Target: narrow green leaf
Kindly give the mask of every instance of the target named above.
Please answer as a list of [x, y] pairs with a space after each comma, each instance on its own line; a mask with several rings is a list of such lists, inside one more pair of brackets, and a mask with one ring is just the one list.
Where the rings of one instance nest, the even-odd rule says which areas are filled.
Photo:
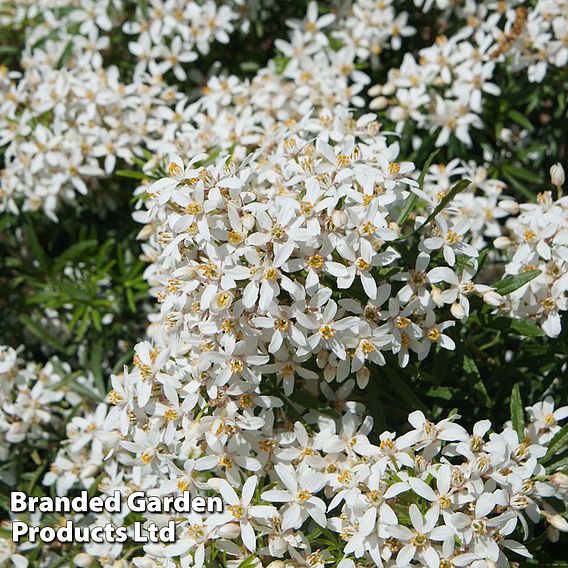
[[63, 293], [67, 295], [70, 300], [89, 303], [92, 297], [80, 286], [69, 280], [63, 280], [58, 282], [57, 286]]
[[428, 390], [427, 393], [428, 396], [442, 399], [448, 401], [452, 400], [454, 398], [454, 394], [450, 388], [441, 386], [439, 387], [433, 387]]
[[65, 353], [66, 349], [65, 345], [56, 339], [52, 336], [41, 326], [36, 322], [32, 320], [29, 316], [25, 314], [21, 314], [19, 319], [21, 323], [27, 327], [31, 333], [56, 350]]
[[500, 175], [499, 176], [505, 179], [509, 183], [511, 187], [520, 192], [527, 200], [532, 202], [536, 201], [536, 194], [524, 185], [517, 179], [508, 173], [504, 167]]
[[77, 372], [69, 375], [55, 385], [54, 384], [54, 388], [59, 388], [64, 385], [66, 385], [70, 389], [96, 403], [103, 402], [104, 398], [98, 393], [94, 391], [90, 390], [76, 380], [78, 377], [79, 373]]
[[516, 383], [512, 390], [510, 402], [510, 411], [512, 424], [514, 429], [517, 433], [521, 442], [524, 438], [524, 411], [518, 382]]
[[566, 424], [560, 431], [555, 434], [548, 444], [548, 449], [546, 455], [542, 459], [543, 462], [549, 461], [553, 457], [560, 452], [568, 447], [568, 424]]
[[470, 180], [464, 179], [455, 184], [450, 190], [442, 199], [431, 214], [427, 218], [423, 224], [412, 232], [395, 240], [405, 240], [421, 231], [426, 226], [445, 208], [447, 204], [451, 202], [455, 197], [458, 194], [467, 188], [471, 184]]
[[98, 243], [95, 239], [91, 239], [76, 243], [67, 248], [63, 253], [58, 256], [55, 262], [55, 272], [57, 272], [64, 267], [66, 263], [83, 259], [88, 252], [93, 249], [96, 249]]
[[254, 568], [255, 565], [256, 567], [255, 559], [256, 561], [256, 555], [253, 554], [247, 558], [239, 564], [238, 568]]
[[524, 320], [512, 319], [510, 326], [510, 333], [514, 333], [521, 336], [528, 337], [541, 337], [545, 335], [543, 329], [539, 326], [531, 322]]
[[150, 18], [149, 17], [148, 3], [147, 0], [137, 0], [138, 6], [139, 6], [143, 16], [146, 19]]
[[[546, 472], [550, 474], [560, 470], [566, 470], [568, 467], [568, 457], [566, 457], [558, 461], [552, 463], [546, 466]], [[547, 458], [545, 457], [547, 456], [543, 457], [543, 461]]]
[[128, 306], [131, 312], [134, 313], [138, 310], [136, 310], [136, 305], [134, 297], [134, 295], [131, 288], [127, 287], [126, 289], [125, 287], [125, 292]]
[[534, 131], [534, 126], [531, 122], [525, 115], [520, 112], [513, 109], [508, 112], [508, 117], [521, 126], [531, 132]]
[[507, 295], [520, 288], [541, 274], [541, 270], [532, 270], [516, 275], [507, 276], [493, 286], [500, 295]]
[[413, 389], [409, 387], [403, 377], [395, 372], [387, 366], [384, 366], [379, 369], [385, 373], [394, 391], [399, 395], [402, 400], [406, 401], [410, 408], [421, 410], [425, 413], [429, 413], [430, 409], [418, 398]]
[[96, 330], [101, 334], [103, 330], [102, 323], [100, 315], [96, 309], [91, 309], [91, 319]]
[[147, 177], [144, 173], [133, 170], [124, 170], [120, 169], [115, 172], [116, 175], [122, 177], [140, 180], [146, 179]]
[[44, 249], [41, 245], [34, 227], [31, 221], [27, 220], [23, 228], [26, 235], [27, 242], [35, 258], [38, 262], [43, 272], [49, 275], [51, 266], [51, 261]]
[[468, 269], [472, 270], [475, 269], [475, 266], [466, 256], [459, 254], [457, 255], [456, 256], [456, 263], [459, 267]]
[[62, 69], [70, 59], [73, 51], [73, 42], [71, 39], [66, 45], [56, 65], [56, 69]]
[[[412, 212], [415, 208], [418, 202], [418, 197], [415, 193], [411, 193], [397, 220], [397, 225], [402, 226]], [[423, 187], [425, 176], [436, 155], [439, 153], [440, 149], [435, 149], [429, 156], [426, 161], [418, 179], [418, 186], [421, 191]]]
[[450, 190], [442, 199], [431, 214], [427, 218], [419, 230], [431, 222], [446, 206], [449, 203], [460, 193], [468, 187], [470, 186], [471, 182], [470, 180], [464, 179], [455, 184]]
[[523, 168], [509, 164], [503, 164], [503, 170], [507, 173], [514, 178], [522, 180], [530, 183], [539, 184], [542, 182], [542, 178], [538, 175], [524, 168]]
[[463, 360], [463, 369], [466, 376], [473, 384], [473, 392], [486, 408], [491, 408], [491, 398], [490, 398], [478, 368], [474, 360], [466, 354]]

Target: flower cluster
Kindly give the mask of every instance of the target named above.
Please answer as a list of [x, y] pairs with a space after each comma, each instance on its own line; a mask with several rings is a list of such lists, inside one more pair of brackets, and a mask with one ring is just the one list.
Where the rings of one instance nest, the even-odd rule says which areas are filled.
[[[255, 390], [247, 390], [243, 381], [234, 384], [212, 399], [187, 383], [176, 407], [153, 400], [141, 410], [135, 399], [136, 376], [142, 368], [147, 376], [147, 347], [139, 345], [135, 372], [115, 379], [110, 401], [116, 405], [109, 415], [127, 412], [134, 418], [121, 423], [124, 428], [134, 428], [133, 441], [119, 442], [132, 458], [120, 458], [133, 468], [119, 487], [127, 494], [133, 487], [130, 476], [152, 493], [165, 496], [189, 489], [193, 495], [219, 493], [227, 503], [226, 512], [203, 517], [197, 514], [177, 515], [178, 537], [176, 544], [145, 547], [146, 557], [133, 559], [136, 566], [157, 566], [167, 558], [179, 558], [182, 566], [202, 566], [222, 550], [236, 567], [252, 553], [274, 560], [271, 566], [323, 566], [331, 561], [342, 567], [353, 567], [362, 562], [379, 566], [473, 566], [506, 565], [510, 552], [530, 558], [530, 553], [513, 535], [518, 527], [526, 540], [530, 525], [545, 519], [550, 539], [557, 540], [559, 531], [568, 531], [568, 523], [553, 507], [549, 498], [567, 500], [567, 478], [559, 473], [548, 475], [538, 461], [546, 452], [546, 445], [560, 429], [559, 422], [568, 416], [568, 406], [555, 410], [551, 398], [526, 409], [530, 418], [522, 438], [509, 426], [499, 433], [489, 433], [492, 424], [487, 420], [476, 423], [471, 434], [456, 422], [457, 415], [433, 424], [419, 410], [408, 416], [412, 428], [399, 437], [392, 431], [373, 436], [373, 422], [361, 404], [347, 401], [353, 380], [333, 396], [324, 383], [320, 387], [338, 411], [324, 414], [277, 397], [261, 394], [266, 380]], [[335, 535], [339, 557], [328, 550], [314, 549], [309, 542], [323, 529]], [[148, 353], [159, 381], [166, 385], [160, 354]], [[293, 424], [285, 419], [292, 413], [304, 417]]]
[[[113, 174], [118, 159], [130, 164], [154, 140], [170, 135], [184, 115], [189, 100], [165, 82], [164, 76], [172, 69], [175, 82], [187, 79], [182, 65], [197, 60], [197, 52], [206, 54], [212, 41], [227, 42], [236, 14], [227, 6], [218, 7], [213, 1], [202, 3], [152, 1], [146, 22], [137, 6], [134, 20], [123, 23], [124, 32], [131, 38], [128, 47], [137, 61], [132, 79], [127, 81], [116, 66], [104, 66], [104, 60], [112, 51], [109, 36], [116, 22], [129, 13], [128, 2], [62, 2], [56, 6], [24, 5], [3, 18], [3, 24], [12, 26], [34, 22], [26, 28], [26, 38], [20, 64], [24, 72], [9, 71], [6, 67], [0, 67], [0, 91], [3, 101], [0, 107], [0, 147], [4, 145], [4, 168], [1, 173], [0, 208], [16, 213], [21, 205], [24, 211], [41, 209], [55, 221], [59, 202], [75, 200], [75, 192], [84, 193], [96, 186], [93, 180]], [[102, 195], [103, 200], [110, 201], [110, 196]]]
[[[540, 272], [535, 278], [508, 296], [508, 301], [502, 308], [515, 317], [533, 321], [542, 327], [547, 336], [554, 338], [561, 333], [561, 313], [568, 310], [568, 196], [554, 200], [551, 192], [545, 192], [538, 195], [536, 203], [521, 204], [519, 216], [508, 219], [506, 226], [508, 232], [495, 240], [495, 247], [506, 250], [511, 261], [505, 266], [505, 273], [509, 275], [517, 275], [536, 270]], [[552, 181], [560, 194], [564, 178], [562, 167], [558, 165], [553, 167]]]
[[528, 69], [529, 81], [539, 82], [544, 79], [548, 65], [563, 67], [567, 63], [566, 30], [568, 26], [568, 5], [565, 1], [557, 3], [542, 0], [533, 8], [509, 8], [503, 3], [487, 3], [466, 2], [462, 9], [464, 22], [451, 36], [439, 35], [431, 46], [421, 49], [417, 57], [407, 52], [400, 67], [389, 70], [388, 82], [372, 87], [370, 93], [374, 98], [369, 107], [376, 109], [387, 109], [387, 115], [401, 132], [407, 121], [415, 122], [418, 129], [425, 129], [437, 135], [435, 143], [437, 147], [445, 146], [452, 135], [468, 147], [472, 144], [470, 130], [484, 127], [482, 118], [487, 96], [497, 97], [501, 89], [493, 82], [497, 71], [504, 62], [516, 70]]
[[376, 60], [384, 49], [389, 47], [395, 50], [400, 50], [402, 45], [402, 38], [412, 36], [417, 30], [408, 24], [408, 13], [404, 11], [396, 12], [393, 0], [378, 2], [371, 0], [355, 0], [350, 7], [350, 13], [342, 18], [338, 30], [333, 34], [344, 45], [355, 52], [358, 59], [365, 60], [370, 59], [376, 65]]
[[[97, 476], [103, 472], [105, 478], [118, 474], [118, 464], [112, 461], [105, 464], [105, 445], [109, 436], [104, 427], [108, 406], [103, 402], [94, 405], [91, 394], [96, 392], [93, 376], [71, 371], [69, 365], [54, 358], [44, 365], [24, 361], [20, 351], [6, 346], [0, 346], [0, 459], [2, 482], [14, 488], [23, 470], [31, 476], [30, 492], [40, 481], [46, 487], [54, 486], [56, 495], [65, 495], [74, 488], [108, 490], [111, 494], [112, 486], [106, 487], [104, 482], [97, 484]], [[3, 535], [0, 539], [0, 566], [28, 567], [27, 555], [38, 546], [27, 542], [18, 546]], [[117, 556], [123, 548], [115, 546], [100, 551], [100, 544], [88, 543], [85, 547], [85, 553], [92, 551], [105, 565]], [[53, 526], [61, 521], [53, 515], [34, 512], [27, 521], [36, 526]], [[118, 526], [124, 524], [124, 515], [103, 513], [91, 523], [103, 525], [109, 521]], [[37, 463], [41, 455], [47, 456], [53, 447], [60, 447], [46, 474]], [[46, 566], [61, 560], [60, 552], [55, 548], [46, 552], [44, 560]], [[74, 515], [77, 521], [84, 522], [85, 515]]]
[[129, 50], [136, 57], [138, 62], [135, 68], [135, 77], [149, 70], [152, 75], [164, 74], [171, 70], [178, 81], [185, 81], [187, 76], [182, 64], [194, 61], [198, 58], [198, 53], [207, 54], [213, 41], [226, 44], [229, 40], [229, 34], [233, 31], [237, 13], [228, 5], [219, 6], [212, 0], [201, 3], [178, 0], [166, 2], [162, 0], [153, 0], [145, 7], [138, 5], [134, 18], [123, 25], [124, 34], [136, 36], [134, 40], [129, 42]]
[[[174, 90], [142, 82], [125, 85], [120, 81], [118, 70], [112, 67], [95, 71], [84, 68], [55, 70], [48, 67], [38, 67], [27, 70], [18, 82], [11, 82], [4, 85], [0, 119], [1, 143], [5, 145], [5, 168], [2, 172], [2, 207], [16, 213], [18, 202], [23, 201], [23, 210], [43, 209], [47, 215], [57, 221], [56, 209], [60, 201], [73, 201], [77, 192], [86, 194], [93, 180], [107, 176], [114, 171], [117, 160], [121, 159], [131, 163], [136, 154], [145, 146], [147, 139], [164, 128], [164, 120], [159, 118], [159, 108], [179, 98]], [[109, 200], [111, 196], [103, 195], [102, 200]]]
[[[561, 314], [568, 309], [568, 198], [561, 197], [564, 174], [559, 164], [550, 173], [559, 199], [542, 192], [535, 203], [519, 204], [495, 172], [493, 150], [483, 148], [483, 158], [447, 151], [448, 160], [421, 162], [434, 146], [473, 146], [472, 129], [483, 128], [488, 96], [498, 97], [501, 70], [526, 71], [531, 82], [543, 82], [549, 67], [565, 67], [568, 3], [540, 0], [533, 5], [415, 0], [421, 17], [415, 17], [392, 0], [333, 3], [328, 11], [308, 2], [304, 18], [288, 20], [288, 38], [272, 38], [276, 55], [246, 79], [218, 64], [205, 71], [196, 66], [214, 56], [213, 42], [227, 44], [232, 33], [246, 34], [277, 2], [150, 0], [20, 2], [0, 15], [0, 25], [26, 30], [18, 71], [0, 67], [1, 211], [41, 210], [56, 222], [58, 207], [84, 193], [112, 206], [112, 179], [124, 164], [139, 169], [119, 172], [137, 180], [135, 212], [151, 296], [157, 301], [146, 336], [135, 345], [132, 364], [109, 378], [112, 388], [102, 403], [92, 376], [54, 358], [44, 364], [22, 363], [20, 351], [0, 346], [0, 458], [10, 487], [18, 482], [12, 454], [21, 455], [33, 489], [41, 483], [51, 494], [66, 495], [83, 488], [104, 495], [142, 490], [153, 496], [221, 495], [227, 506], [222, 514], [147, 514], [145, 522], [176, 522], [177, 542], [132, 547], [117, 543], [87, 543], [67, 551], [47, 545], [39, 565], [166, 568], [239, 567], [503, 567], [532, 553], [526, 542], [541, 521], [551, 542], [567, 531], [568, 478], [561, 470], [559, 437], [568, 407], [554, 408], [554, 386], [531, 396], [541, 401], [524, 409], [519, 401], [511, 421], [498, 431], [485, 419], [466, 430], [455, 411], [429, 411], [418, 398], [406, 423], [393, 433], [374, 426], [372, 404], [361, 403], [390, 373], [409, 375], [432, 359], [467, 362], [469, 323], [500, 320], [496, 314], [536, 322], [551, 339], [561, 335]], [[0, 538], [0, 563], [26, 568], [31, 547]], [[83, 523], [127, 525], [132, 517], [105, 514], [74, 518]], [[440, 14], [449, 19], [448, 35], [432, 36], [420, 18], [434, 22]], [[51, 468], [30, 471], [39, 452], [50, 456]], [[414, 56], [403, 44], [413, 39], [431, 42]], [[46, 328], [58, 335], [70, 322], [55, 318]], [[37, 514], [33, 524], [55, 524], [61, 520]], [[379, 86], [366, 90], [382, 71], [387, 80]], [[389, 55], [398, 68], [381, 67]]]
[[[48, 485], [57, 480], [57, 494], [64, 494], [79, 480], [87, 489], [94, 481], [94, 474], [101, 466], [103, 458], [102, 442], [95, 440], [96, 433], [102, 430], [107, 405], [103, 404], [91, 410], [84, 400], [84, 392], [94, 391], [93, 377], [81, 375], [73, 376], [73, 382], [68, 381], [72, 371], [68, 365], [54, 359], [42, 366], [35, 363], [23, 363], [16, 350], [6, 346], [0, 346], [0, 377], [1, 381], [0, 418], [0, 461], [7, 462], [15, 447], [27, 445], [41, 449], [61, 436], [61, 430], [65, 429], [68, 446], [61, 450], [50, 472], [45, 475], [44, 482]], [[6, 480], [13, 478], [14, 472], [5, 469]], [[78, 413], [73, 411], [76, 406], [87, 407], [85, 411]]]

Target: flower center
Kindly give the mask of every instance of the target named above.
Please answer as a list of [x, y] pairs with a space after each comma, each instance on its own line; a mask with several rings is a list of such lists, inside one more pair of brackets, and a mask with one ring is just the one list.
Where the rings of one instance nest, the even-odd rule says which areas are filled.
[[321, 326], [319, 330], [322, 336], [325, 340], [329, 340], [331, 339], [335, 336], [335, 332], [331, 326], [327, 324], [326, 324], [322, 326]]

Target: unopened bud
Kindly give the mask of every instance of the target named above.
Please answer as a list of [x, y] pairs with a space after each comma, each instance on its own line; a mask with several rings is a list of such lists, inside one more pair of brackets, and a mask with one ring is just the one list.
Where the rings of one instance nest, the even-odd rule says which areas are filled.
[[370, 103], [369, 108], [373, 110], [381, 110], [387, 107], [388, 105], [388, 100], [387, 98], [383, 96], [379, 96], [379, 97], [373, 99]]
[[240, 534], [240, 526], [235, 523], [229, 523], [218, 528], [219, 537], [220, 536], [223, 538], [229, 539], [233, 539], [237, 538]]
[[493, 243], [496, 249], [500, 250], [505, 249], [511, 246], [512, 245], [512, 241], [507, 237], [506, 236], [502, 236], [495, 239]]
[[334, 225], [338, 228], [343, 228], [347, 222], [347, 214], [343, 211], [335, 210], [332, 214], [332, 221]]
[[382, 92], [382, 85], [378, 85], [378, 84], [371, 87], [368, 92], [369, 96], [376, 97], [376, 96], [381, 94]]
[[497, 307], [501, 305], [504, 300], [503, 296], [502, 296], [492, 289], [488, 291], [483, 293], [483, 299], [486, 304]]
[[518, 213], [520, 209], [518, 203], [512, 199], [505, 199], [499, 202], [499, 208], [503, 209], [508, 213], [513, 215]]
[[562, 532], [568, 532], [568, 521], [559, 514], [554, 512], [554, 514], [544, 511], [543, 510], [543, 515], [548, 523], [558, 530]]
[[568, 475], [560, 472], [556, 472], [550, 476], [550, 482], [556, 487], [562, 491], [568, 491]]
[[551, 181], [554, 186], [560, 187], [564, 184], [565, 180], [565, 173], [563, 167], [560, 163], [557, 163], [550, 167], [550, 171]]

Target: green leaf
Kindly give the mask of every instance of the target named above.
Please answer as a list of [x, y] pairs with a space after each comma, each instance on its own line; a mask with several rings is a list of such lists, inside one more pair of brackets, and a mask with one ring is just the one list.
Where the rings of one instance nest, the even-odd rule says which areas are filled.
[[95, 309], [91, 309], [90, 316], [91, 314], [91, 321], [92, 321], [95, 328], [101, 334], [103, 330], [101, 318], [99, 313]]
[[[546, 472], [549, 474], [553, 473], [560, 470], [566, 470], [568, 467], [568, 457], [565, 457], [558, 461], [552, 463], [546, 466]], [[546, 456], [541, 460], [544, 461], [546, 457]]]
[[41, 245], [34, 227], [31, 221], [27, 220], [23, 228], [27, 238], [27, 242], [35, 258], [44, 272], [48, 274], [50, 271], [51, 265], [51, 261], [44, 249]]
[[430, 397], [439, 398], [448, 401], [452, 400], [454, 398], [454, 394], [450, 388], [441, 386], [439, 387], [433, 387], [428, 390], [426, 394]]
[[[417, 194], [411, 193], [397, 220], [397, 225], [402, 226], [416, 206], [419, 199]], [[433, 160], [441, 149], [435, 149], [429, 156], [426, 161], [418, 179], [418, 186], [421, 191], [424, 183], [425, 176]]]
[[508, 117], [526, 129], [530, 132], [534, 131], [534, 126], [528, 118], [523, 114], [516, 110], [513, 109], [508, 112]]
[[510, 402], [510, 411], [512, 424], [514, 429], [517, 433], [521, 442], [524, 438], [524, 411], [518, 382], [516, 383], [512, 390]]
[[419, 230], [431, 222], [446, 206], [449, 203], [460, 193], [468, 187], [470, 186], [471, 182], [470, 180], [464, 179], [455, 184], [450, 190], [442, 199], [431, 214], [427, 218]]
[[239, 564], [238, 568], [254, 568], [256, 565], [255, 561], [257, 556], [253, 554], [245, 559], [244, 561]]
[[139, 6], [143, 16], [146, 20], [150, 17], [149, 16], [148, 4], [147, 0], [137, 0], [138, 6]]
[[66, 45], [56, 65], [56, 69], [62, 69], [70, 59], [73, 51], [73, 42], [71, 39]]
[[537, 184], [542, 183], [542, 178], [538, 175], [534, 173], [529, 170], [516, 166], [509, 164], [503, 164], [503, 171], [514, 178], [522, 180], [530, 183]]
[[527, 337], [541, 337], [545, 335], [543, 329], [539, 326], [533, 323], [526, 320], [512, 319], [511, 318], [509, 332], [522, 336]]
[[473, 384], [473, 389], [474, 393], [486, 408], [491, 408], [491, 398], [490, 398], [478, 368], [474, 360], [467, 355], [464, 355], [463, 364], [463, 371], [466, 376]]
[[70, 389], [96, 403], [103, 402], [105, 397], [100, 396], [97, 392], [90, 390], [76, 380], [80, 376], [81, 372], [76, 372], [67, 375], [66, 377], [54, 385], [54, 388], [60, 388], [65, 385]]
[[20, 322], [28, 328], [30, 332], [40, 339], [45, 343], [53, 348], [58, 351], [65, 353], [67, 352], [65, 345], [58, 340], [53, 337], [41, 326], [36, 322], [32, 320], [29, 316], [25, 314], [21, 314], [19, 318]]
[[507, 295], [520, 288], [541, 274], [542, 270], [531, 270], [517, 275], [511, 275], [504, 278], [499, 282], [494, 285], [495, 290], [502, 295]]
[[517, 179], [512, 176], [503, 168], [502, 172], [499, 175], [503, 177], [513, 188], [517, 190], [529, 201], [533, 202], [537, 199], [535, 193], [525, 186]]
[[471, 184], [470, 180], [464, 179], [455, 184], [450, 190], [442, 199], [431, 214], [430, 214], [422, 225], [406, 236], [400, 237], [395, 240], [405, 240], [410, 237], [419, 232], [433, 220], [446, 206], [450, 202], [455, 198], [455, 196], [467, 188]]
[[414, 389], [410, 388], [402, 376], [397, 373], [387, 365], [379, 368], [379, 370], [385, 373], [393, 389], [400, 397], [403, 400], [409, 405], [409, 407], [415, 410], [420, 410], [427, 414], [430, 413], [430, 409], [421, 401], [415, 393]]
[[98, 243], [95, 239], [91, 239], [76, 243], [67, 248], [62, 254], [57, 257], [54, 268], [55, 272], [59, 271], [64, 267], [67, 262], [71, 262], [81, 260], [85, 258], [88, 252], [97, 248]]
[[120, 169], [115, 172], [116, 175], [122, 177], [140, 180], [144, 180], [148, 177], [143, 173], [138, 171], [132, 170], [126, 170]]
[[555, 434], [548, 444], [548, 449], [546, 455], [542, 459], [543, 462], [549, 461], [553, 457], [560, 451], [564, 450], [568, 445], [568, 423], [562, 429]]
[[456, 256], [456, 263], [459, 267], [468, 269], [472, 270], [475, 269], [475, 266], [468, 257], [467, 257], [463, 255], [459, 254], [457, 255]]
[[58, 288], [65, 294], [67, 295], [69, 299], [74, 301], [81, 302], [90, 303], [91, 297], [87, 291], [82, 287], [69, 280], [63, 280], [57, 284]]

